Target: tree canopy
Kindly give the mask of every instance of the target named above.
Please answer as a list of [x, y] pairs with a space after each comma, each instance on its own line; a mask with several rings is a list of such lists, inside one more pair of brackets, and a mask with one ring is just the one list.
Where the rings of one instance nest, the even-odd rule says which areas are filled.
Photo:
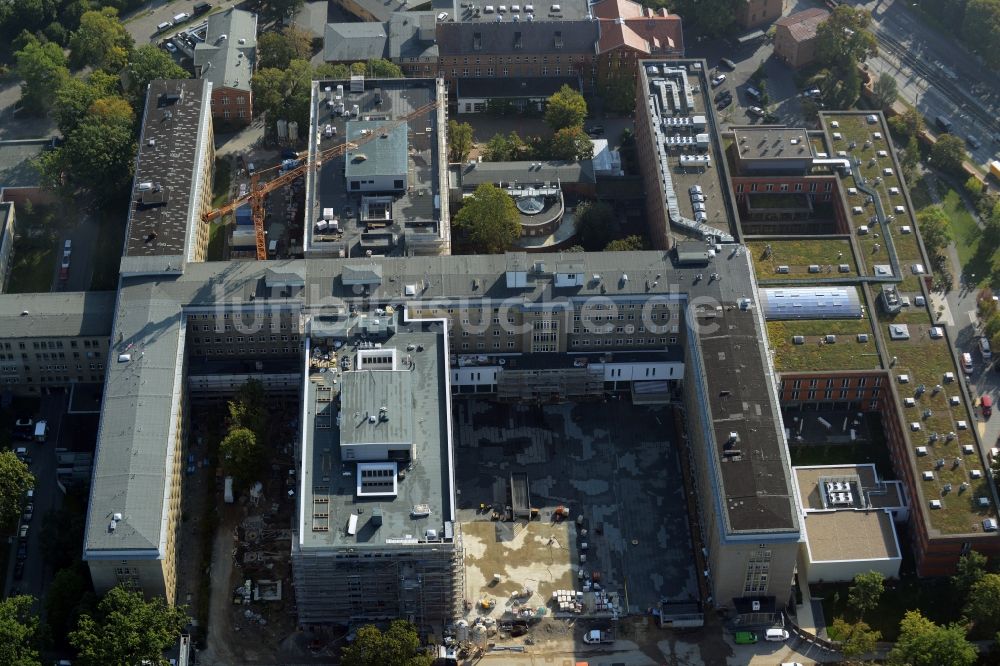
[[127, 64], [134, 41], [118, 17], [118, 10], [113, 7], [105, 7], [99, 10], [85, 12], [81, 17], [78, 29], [72, 33], [69, 40], [70, 56], [70, 65], [75, 69], [91, 66], [117, 72]]
[[560, 89], [548, 98], [545, 113], [545, 121], [555, 131], [566, 128], [582, 126], [587, 114], [587, 105], [581, 93], [564, 84]]
[[918, 227], [926, 248], [933, 255], [939, 255], [952, 240], [950, 222], [943, 208], [939, 205], [934, 205], [923, 209], [917, 215]]
[[62, 49], [58, 45], [51, 42], [43, 43], [33, 36], [28, 36], [21, 49], [15, 53], [17, 74], [23, 81], [21, 85], [22, 96], [21, 101], [26, 112], [38, 115], [43, 114], [49, 109], [53, 94], [69, 76], [66, 59]]
[[512, 131], [510, 134], [496, 133], [487, 143], [483, 152], [483, 158], [487, 161], [514, 161], [522, 158], [526, 145], [516, 131]]
[[835, 635], [841, 644], [841, 651], [849, 660], [872, 652], [881, 636], [880, 631], [872, 630], [868, 624], [860, 620], [854, 623], [850, 623], [839, 617], [834, 619], [831, 635]]
[[577, 207], [575, 213], [577, 241], [588, 251], [599, 251], [606, 248], [619, 232], [614, 209], [604, 201], [583, 201]]
[[638, 235], [630, 235], [623, 238], [613, 240], [607, 244], [605, 251], [637, 251], [647, 249], [647, 245], [645, 239]]
[[877, 42], [874, 36], [868, 29], [871, 22], [871, 14], [867, 9], [857, 8], [847, 4], [841, 4], [835, 8], [828, 19], [819, 25], [816, 38], [817, 50], [817, 59], [822, 63], [829, 65], [840, 65], [863, 62], [869, 57], [877, 54]]
[[38, 648], [39, 638], [39, 619], [30, 609], [34, 601], [32, 596], [20, 595], [9, 597], [0, 601], [0, 664], [7, 666], [41, 666]]
[[878, 606], [880, 598], [884, 590], [884, 575], [878, 572], [870, 571], [866, 573], [857, 574], [854, 578], [848, 593], [848, 602], [862, 617], [866, 611], [874, 610]]
[[[736, 11], [740, 0], [673, 0], [669, 2], [663, 2], [659, 0], [648, 0], [642, 4], [649, 4], [655, 7], [665, 6], [672, 11], [679, 14], [685, 18], [685, 32], [691, 29], [694, 33], [712, 37], [719, 37], [724, 35], [734, 26], [736, 18]], [[690, 16], [690, 25], [687, 21]]]
[[420, 641], [414, 626], [403, 620], [394, 620], [385, 632], [373, 625], [365, 625], [358, 629], [356, 639], [349, 645], [343, 648], [340, 663], [344, 666], [430, 666], [434, 659], [428, 654], [420, 652]]
[[1000, 631], [1000, 575], [991, 573], [985, 573], [970, 587], [964, 612], [972, 623], [977, 634], [981, 636], [991, 636]]
[[907, 611], [900, 624], [900, 634], [894, 647], [889, 654], [888, 663], [898, 666], [970, 666], [976, 662], [977, 652], [974, 646], [965, 639], [965, 628], [957, 624], [942, 626], [938, 625], [924, 617], [919, 611]]
[[941, 134], [931, 150], [931, 160], [934, 166], [944, 171], [955, 173], [961, 172], [962, 164], [966, 158], [966, 153], [963, 141], [958, 137], [951, 134]]
[[875, 102], [884, 110], [890, 108], [895, 101], [898, 95], [898, 90], [895, 78], [888, 73], [881, 73], [873, 86], [873, 94]]
[[11, 450], [0, 451], [0, 525], [8, 525], [14, 523], [21, 512], [23, 497], [27, 489], [33, 485], [34, 477], [25, 463]]
[[126, 92], [130, 101], [135, 108], [143, 107], [148, 85], [151, 81], [157, 79], [184, 79], [189, 77], [188, 73], [167, 53], [163, 49], [151, 44], [146, 44], [136, 49], [131, 56], [125, 72], [127, 81]]
[[[45, 600], [46, 622], [51, 630], [53, 639], [61, 645], [65, 642], [69, 632], [76, 624], [81, 613], [90, 612], [94, 599], [87, 580], [81, 572], [82, 567], [74, 566], [58, 570], [51, 582], [47, 587]], [[82, 540], [82, 525], [79, 531]]]
[[[964, 37], [964, 44], [983, 57], [987, 64], [994, 69], [1000, 68], [1000, 0], [968, 0], [964, 13], [961, 32]], [[953, 15], [948, 15], [947, 19], [950, 25], [954, 19]]]
[[310, 33], [293, 26], [287, 26], [279, 32], [275, 31], [264, 32], [259, 36], [257, 44], [258, 68], [269, 68], [286, 69], [290, 64], [292, 60], [309, 60], [312, 55], [312, 37]]
[[449, 158], [449, 162], [464, 162], [468, 157], [473, 147], [473, 127], [468, 123], [460, 123], [454, 120], [449, 120], [448, 127], [448, 136]]
[[281, 119], [298, 122], [300, 127], [307, 127], [310, 116], [310, 101], [313, 70], [308, 61], [296, 59], [291, 61], [287, 69], [269, 68], [259, 69], [251, 78], [251, 86], [255, 99], [255, 109], [260, 113], [266, 113], [269, 123]]
[[81, 666], [104, 666], [108, 664], [139, 664], [146, 660], [155, 664], [162, 663], [162, 652], [168, 647], [176, 643], [177, 637], [188, 621], [185, 608], [168, 606], [161, 596], [146, 602], [141, 593], [115, 587], [108, 592], [98, 604], [96, 613], [81, 615], [77, 629], [69, 634], [70, 643], [78, 651], [78, 660]]
[[465, 237], [473, 251], [484, 254], [499, 254], [509, 249], [520, 235], [519, 213], [512, 197], [492, 184], [487, 183], [479, 185], [473, 194], [465, 199], [460, 210], [454, 215], [454, 225], [457, 231]]
[[590, 138], [580, 126], [570, 126], [556, 131], [550, 140], [548, 150], [551, 159], [573, 161], [593, 158], [593, 144]]
[[244, 427], [237, 427], [231, 429], [220, 443], [219, 450], [223, 463], [223, 467], [228, 474], [232, 475], [241, 487], [245, 487], [254, 481], [262, 466], [264, 459], [263, 448], [252, 430]]

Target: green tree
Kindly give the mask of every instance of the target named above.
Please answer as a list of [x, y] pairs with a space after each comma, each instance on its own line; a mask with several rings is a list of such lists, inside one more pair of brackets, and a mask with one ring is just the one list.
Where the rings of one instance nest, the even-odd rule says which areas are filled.
[[1000, 314], [993, 312], [985, 321], [983, 330], [983, 334], [992, 341], [992, 339], [1000, 333]]
[[341, 661], [342, 666], [430, 666], [434, 659], [428, 654], [420, 652], [420, 643], [415, 626], [403, 620], [394, 620], [385, 632], [372, 625], [366, 625], [358, 629], [355, 641], [342, 650]]
[[889, 123], [891, 128], [900, 135], [905, 138], [914, 137], [925, 129], [925, 124], [924, 119], [920, 112], [913, 107], [908, 106], [905, 111], [889, 119]]
[[103, 666], [110, 664], [135, 665], [147, 660], [154, 664], [163, 664], [162, 652], [177, 641], [178, 634], [189, 621], [184, 607], [170, 607], [161, 596], [146, 602], [141, 592], [128, 591], [120, 587], [115, 587], [108, 592], [98, 604], [96, 614], [84, 613], [79, 619], [78, 628], [69, 635], [70, 644], [77, 650], [79, 663], [83, 666]]
[[118, 77], [98, 69], [85, 79], [74, 77], [67, 77], [55, 92], [56, 102], [51, 110], [64, 137], [70, 135], [87, 116], [92, 106], [98, 99], [116, 96], [119, 83]]
[[853, 7], [846, 4], [841, 4], [835, 8], [828, 19], [818, 26], [816, 35], [817, 53], [817, 61], [830, 66], [845, 66], [851, 63], [864, 62], [868, 57], [877, 54], [877, 43], [875, 37], [868, 29], [871, 22], [871, 13], [866, 9]]
[[578, 242], [588, 251], [599, 251], [606, 248], [611, 241], [617, 236], [619, 231], [614, 210], [609, 204], [599, 201], [584, 201], [578, 205], [575, 212], [576, 234]]
[[737, 8], [740, 3], [736, 0], [672, 0], [668, 2], [661, 0], [647, 0], [643, 3], [655, 8], [665, 7], [685, 18], [685, 33], [691, 32], [709, 37], [720, 37], [728, 33], [734, 28]]
[[[969, 0], [966, 9], [962, 28], [963, 42], [984, 58], [988, 65], [994, 69], [1000, 68], [1000, 0]], [[949, 23], [954, 19], [949, 16]]]
[[581, 127], [587, 115], [587, 106], [581, 93], [564, 84], [561, 89], [548, 98], [544, 117], [548, 125], [555, 131], [570, 127]]
[[840, 642], [841, 651], [849, 661], [874, 651], [877, 643], [881, 637], [881, 632], [871, 629], [868, 624], [860, 620], [854, 623], [850, 623], [839, 617], [834, 620], [830, 635], [835, 635]]
[[964, 188], [973, 200], [977, 202], [984, 192], [985, 184], [978, 176], [973, 175], [968, 178], [964, 184]]
[[316, 66], [314, 79], [319, 80], [346, 80], [350, 78], [351, 72], [350, 67], [342, 63], [322, 63]]
[[187, 72], [175, 62], [173, 58], [163, 50], [152, 44], [148, 44], [139, 47], [132, 53], [125, 71], [127, 83], [125, 87], [126, 93], [134, 108], [139, 108], [143, 106], [148, 86], [151, 81], [157, 79], [185, 79], [189, 76]]
[[880, 108], [884, 110], [890, 108], [895, 101], [898, 95], [898, 90], [896, 81], [889, 73], [881, 73], [873, 86], [873, 98]]
[[266, 397], [263, 385], [259, 380], [250, 379], [241, 386], [234, 397], [228, 404], [231, 428], [248, 428], [260, 442], [265, 442], [268, 434], [268, 417]]
[[888, 656], [888, 663], [897, 666], [971, 666], [977, 661], [977, 649], [965, 639], [965, 627], [957, 624], [941, 626], [927, 619], [918, 611], [907, 611], [901, 622], [899, 638]]
[[119, 19], [117, 8], [105, 7], [98, 11], [88, 11], [82, 15], [78, 29], [71, 36], [69, 42], [71, 66], [75, 69], [91, 66], [118, 73], [127, 63], [134, 43], [133, 39]]
[[46, 621], [57, 644], [61, 645], [65, 643], [68, 633], [76, 624], [82, 612], [91, 612], [94, 599], [87, 579], [81, 572], [81, 566], [76, 566], [58, 570], [53, 579], [47, 588], [45, 600]]
[[623, 238], [613, 240], [606, 245], [605, 251], [637, 251], [647, 249], [647, 244], [643, 237], [636, 235], [630, 235]]
[[308, 60], [312, 57], [312, 38], [310, 33], [293, 26], [287, 26], [279, 32], [275, 31], [265, 32], [258, 37], [257, 45], [258, 67], [263, 68], [287, 69], [293, 59]]
[[951, 134], [941, 134], [932, 148], [930, 156], [933, 166], [946, 172], [955, 173], [961, 172], [963, 163], [966, 158], [966, 153], [963, 141], [958, 137]]
[[549, 152], [552, 159], [573, 161], [593, 158], [593, 144], [590, 138], [580, 126], [571, 126], [556, 131], [549, 142]]
[[468, 157], [473, 147], [473, 127], [468, 123], [460, 123], [454, 120], [449, 120], [448, 127], [448, 135], [449, 157], [449, 162], [464, 162]]
[[87, 189], [101, 201], [114, 200], [127, 190], [131, 182], [137, 145], [134, 129], [134, 114], [125, 99], [111, 97], [96, 100], [86, 116], [58, 149], [44, 153], [36, 160], [43, 180], [50, 188]]
[[58, 89], [69, 76], [65, 55], [58, 45], [50, 42], [43, 44], [35, 37], [29, 36], [22, 48], [15, 53], [17, 74], [23, 81], [21, 85], [21, 102], [26, 112], [38, 115], [44, 114], [50, 106], [53, 92]]
[[965, 614], [973, 624], [976, 633], [981, 636], [988, 636], [996, 634], [1000, 629], [1000, 574], [986, 573], [981, 576], [979, 580], [972, 585], [969, 591], [965, 607]]
[[404, 75], [400, 67], [391, 61], [384, 59], [375, 59], [367, 62], [365, 75], [376, 78], [402, 78]]
[[259, 11], [264, 22], [279, 21], [283, 21], [292, 17], [302, 8], [305, 0], [256, 0], [256, 9]]
[[848, 597], [848, 603], [863, 617], [865, 612], [876, 609], [884, 589], [884, 575], [873, 570], [866, 573], [857, 574], [853, 580], [853, 585], [849, 588]]
[[0, 451], [0, 526], [14, 524], [21, 511], [23, 496], [27, 489], [33, 486], [35, 479], [24, 462], [11, 450]]
[[934, 205], [923, 209], [917, 215], [918, 227], [926, 248], [933, 255], [940, 254], [952, 240], [950, 222], [943, 208], [939, 205]]
[[912, 182], [916, 175], [916, 170], [919, 164], [920, 156], [920, 150], [916, 135], [911, 135], [906, 146], [903, 150], [900, 159], [901, 168], [905, 180]]
[[478, 254], [498, 254], [508, 250], [520, 236], [519, 214], [513, 199], [504, 191], [491, 184], [480, 184], [471, 196], [465, 198], [461, 208], [454, 216], [454, 225], [457, 231], [467, 239], [471, 248]]
[[487, 161], [514, 161], [520, 159], [525, 148], [525, 144], [515, 130], [508, 135], [500, 133], [494, 135], [487, 143], [483, 152], [483, 159]]
[[233, 476], [239, 486], [246, 487], [254, 481], [261, 471], [264, 461], [264, 455], [263, 448], [251, 429], [243, 427], [235, 427], [228, 432], [219, 445], [219, 451], [222, 458], [223, 466], [227, 473]]
[[266, 113], [269, 122], [281, 119], [298, 122], [301, 127], [307, 126], [310, 118], [310, 100], [313, 69], [307, 60], [292, 60], [287, 69], [266, 68], [256, 71], [251, 80], [251, 86], [255, 99], [255, 106], [259, 113]]
[[1000, 248], [1000, 216], [990, 216], [984, 222], [980, 237], [980, 244], [987, 249], [991, 254]]
[[20, 595], [6, 598], [0, 602], [0, 663], [9, 666], [41, 666], [38, 649], [39, 637], [39, 619], [30, 609], [34, 601], [32, 596]]

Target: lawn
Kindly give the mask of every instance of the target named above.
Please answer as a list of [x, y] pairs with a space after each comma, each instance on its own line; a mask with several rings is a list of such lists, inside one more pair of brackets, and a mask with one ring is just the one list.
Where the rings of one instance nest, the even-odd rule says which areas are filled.
[[[772, 321], [767, 322], [770, 346], [775, 351], [774, 362], [777, 371], [815, 371], [827, 369], [854, 370], [880, 368], [881, 364], [873, 338], [869, 319], [852, 319], [848, 320], [818, 320]], [[826, 343], [822, 341], [827, 334], [838, 335], [836, 343]], [[793, 343], [793, 336], [804, 335], [806, 343], [799, 345]], [[857, 342], [858, 333], [868, 333], [868, 342]]]
[[[821, 275], [830, 275], [841, 277], [857, 275], [857, 264], [852, 251], [850, 241], [845, 238], [803, 238], [792, 240], [765, 240], [748, 242], [748, 247], [754, 264], [757, 277], [762, 280], [783, 279], [799, 279], [813, 275], [808, 272], [809, 265], [820, 265]], [[850, 273], [839, 273], [836, 266], [840, 264], [848, 264], [851, 268]], [[789, 274], [780, 274], [776, 272], [778, 265], [789, 265]], [[766, 257], [766, 249], [769, 245], [772, 253]]]
[[[982, 276], [980, 281], [987, 279], [992, 271], [997, 256], [987, 257], [979, 254], [979, 243], [980, 231], [975, 219], [966, 206], [959, 192], [949, 186], [947, 182], [939, 179], [937, 188], [941, 201], [941, 205], [949, 220], [954, 241], [961, 265], [961, 274]], [[929, 206], [933, 205], [925, 182], [922, 178], [915, 187], [911, 189], [911, 199], [918, 212]]]
[[230, 160], [226, 158], [216, 158], [215, 163], [215, 170], [213, 186], [213, 197], [212, 204], [213, 208], [218, 208], [227, 203], [232, 199], [232, 164]]
[[217, 222], [212, 222], [210, 225], [210, 233], [209, 240], [206, 252], [206, 261], [224, 261], [225, 241], [227, 225]]
[[57, 257], [58, 237], [65, 231], [68, 224], [68, 217], [58, 215], [50, 206], [34, 206], [26, 205], [17, 212], [15, 225], [16, 231], [10, 276], [6, 288], [6, 293], [20, 293], [47, 292], [51, 289]]
[[96, 211], [99, 221], [98, 237], [94, 251], [93, 269], [90, 290], [114, 290], [117, 284], [127, 222], [125, 214], [126, 208], [125, 204], [118, 203]]

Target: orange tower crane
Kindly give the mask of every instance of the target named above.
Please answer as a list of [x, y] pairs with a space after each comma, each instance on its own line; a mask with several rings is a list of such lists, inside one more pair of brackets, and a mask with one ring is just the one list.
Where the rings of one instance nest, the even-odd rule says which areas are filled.
[[318, 153], [315, 160], [306, 162], [270, 180], [261, 182], [261, 176], [280, 167], [276, 166], [252, 174], [249, 192], [220, 207], [204, 213], [202, 219], [207, 223], [231, 213], [242, 204], [250, 202], [255, 233], [257, 260], [267, 259], [266, 243], [264, 229], [264, 200], [268, 194], [289, 183], [305, 173], [307, 169], [319, 167], [327, 160], [341, 155], [373, 139], [437, 108], [437, 102], [433, 101], [404, 116], [389, 122], [372, 132], [349, 141], [346, 136], [344, 142]]

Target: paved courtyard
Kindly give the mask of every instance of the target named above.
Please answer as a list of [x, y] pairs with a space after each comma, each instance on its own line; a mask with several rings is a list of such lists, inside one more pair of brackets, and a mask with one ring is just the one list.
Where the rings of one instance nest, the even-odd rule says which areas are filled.
[[[484, 597], [495, 597], [499, 608], [510, 603], [510, 596], [526, 587], [535, 592], [528, 605], [545, 605], [557, 588], [581, 590], [580, 569], [588, 578], [600, 571], [600, 586], [610, 594], [617, 594], [622, 608], [632, 613], [645, 613], [661, 600], [690, 600], [698, 596], [683, 487], [670, 409], [661, 407], [636, 407], [625, 401], [537, 406], [504, 405], [481, 400], [457, 400], [455, 411], [456, 455], [459, 519], [464, 525], [467, 558], [466, 598], [474, 603]], [[480, 504], [492, 505], [502, 513], [510, 502], [511, 473], [527, 474], [531, 507], [538, 509], [538, 521], [492, 523], [491, 511], [481, 512]], [[566, 508], [566, 520], [557, 520], [558, 507]]]

